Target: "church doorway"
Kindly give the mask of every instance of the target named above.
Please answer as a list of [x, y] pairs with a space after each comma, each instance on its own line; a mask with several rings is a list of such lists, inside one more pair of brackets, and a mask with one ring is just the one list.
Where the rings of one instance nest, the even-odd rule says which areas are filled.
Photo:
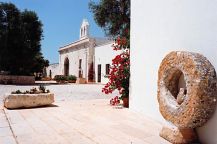
[[69, 75], [69, 59], [67, 58], [65, 58], [64, 65], [64, 75], [67, 76]]

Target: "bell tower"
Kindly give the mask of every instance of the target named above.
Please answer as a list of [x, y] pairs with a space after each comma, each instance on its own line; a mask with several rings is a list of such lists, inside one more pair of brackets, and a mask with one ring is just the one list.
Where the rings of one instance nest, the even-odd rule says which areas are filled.
[[87, 20], [88, 19], [83, 19], [83, 21], [80, 28], [80, 39], [83, 39], [88, 37], [89, 35], [89, 24]]

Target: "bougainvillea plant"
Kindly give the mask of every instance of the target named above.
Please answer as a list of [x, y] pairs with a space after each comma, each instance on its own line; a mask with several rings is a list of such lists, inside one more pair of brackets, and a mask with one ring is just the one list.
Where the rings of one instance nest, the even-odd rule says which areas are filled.
[[129, 48], [126, 47], [127, 41], [127, 40], [123, 38], [123, 39], [118, 38], [113, 46], [114, 51], [115, 50], [119, 50], [123, 51], [112, 60], [112, 64], [110, 68], [110, 72], [108, 76], [107, 76], [109, 80], [102, 90], [102, 92], [104, 92], [106, 94], [112, 93], [113, 91], [117, 89], [119, 92], [121, 100], [122, 99], [125, 97], [129, 97], [129, 87], [130, 69], [130, 53]]
[[115, 106], [120, 104], [120, 101], [118, 96], [116, 96], [110, 100], [110, 105]]

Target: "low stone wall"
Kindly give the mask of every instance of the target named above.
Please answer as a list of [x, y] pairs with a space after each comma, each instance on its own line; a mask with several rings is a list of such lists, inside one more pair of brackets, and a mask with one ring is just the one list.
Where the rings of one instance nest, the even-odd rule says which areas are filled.
[[19, 84], [24, 85], [29, 84], [27, 85], [32, 84], [36, 83], [35, 82], [35, 80], [34, 76], [22, 76], [6, 75], [0, 75], [0, 84]]

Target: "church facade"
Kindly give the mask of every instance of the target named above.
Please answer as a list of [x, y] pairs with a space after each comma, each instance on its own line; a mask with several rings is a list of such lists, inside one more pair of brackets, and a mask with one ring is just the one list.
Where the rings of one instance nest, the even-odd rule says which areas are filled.
[[105, 77], [108, 73], [109, 68], [114, 57], [116, 53], [112, 48], [113, 41], [106, 38], [101, 38], [91, 37], [89, 34], [89, 29], [90, 27], [88, 22], [85, 18], [81, 24], [80, 31], [80, 35], [79, 40], [76, 41], [64, 46], [60, 47], [59, 52], [59, 62], [58, 66], [54, 67], [51, 64], [47, 69], [47, 74], [53, 78], [56, 75], [64, 75], [66, 76], [70, 75], [74, 75], [79, 78], [85, 80], [85, 82], [90, 82], [105, 83], [108, 81]]

